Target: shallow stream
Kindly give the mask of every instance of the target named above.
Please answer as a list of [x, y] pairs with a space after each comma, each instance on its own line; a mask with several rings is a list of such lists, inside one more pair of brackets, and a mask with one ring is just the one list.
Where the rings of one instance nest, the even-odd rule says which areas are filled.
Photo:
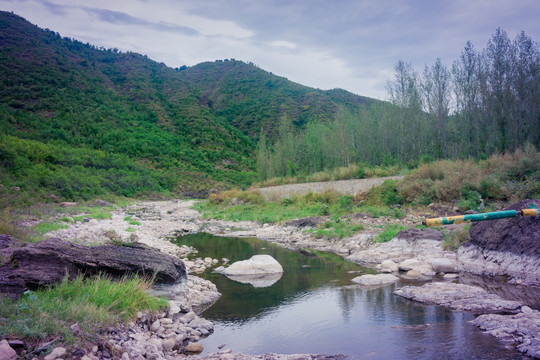
[[271, 286], [260, 288], [234, 281], [221, 274], [208, 272], [201, 275], [215, 284], [223, 296], [201, 315], [215, 324], [214, 333], [202, 341], [206, 353], [219, 351], [218, 347], [224, 344], [233, 351], [247, 354], [280, 353], [284, 354], [307, 353], [343, 354], [352, 359], [526, 359], [516, 351], [505, 348], [494, 338], [468, 323], [475, 316], [467, 313], [457, 313], [438, 307], [415, 304], [392, 293], [395, 289], [407, 284], [404, 280], [392, 285], [370, 290], [363, 289], [351, 282], [351, 278], [374, 271], [345, 261], [336, 255], [324, 253], [309, 254], [291, 251], [277, 245], [252, 238], [227, 238], [201, 233], [177, 238], [177, 245], [186, 244], [198, 248], [200, 257], [227, 258], [232, 262], [247, 259], [256, 254], [270, 254], [284, 267], [284, 275]]

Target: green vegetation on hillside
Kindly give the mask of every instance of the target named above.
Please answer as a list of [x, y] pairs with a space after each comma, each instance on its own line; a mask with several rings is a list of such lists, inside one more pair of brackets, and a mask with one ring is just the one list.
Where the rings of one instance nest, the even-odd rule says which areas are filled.
[[277, 129], [278, 119], [290, 119], [296, 128], [301, 129], [311, 122], [332, 122], [339, 107], [353, 108], [376, 101], [338, 90], [322, 91], [299, 85], [260, 69], [253, 65], [234, 60], [203, 63], [196, 66], [172, 69], [136, 53], [122, 53], [114, 49], [100, 49], [73, 39], [63, 38], [53, 31], [40, 29], [12, 13], [0, 12], [0, 135], [2, 139], [0, 150], [0, 182], [5, 188], [20, 187], [21, 191], [13, 196], [13, 201], [28, 203], [28, 199], [45, 200], [50, 192], [65, 200], [86, 199], [104, 194], [139, 196], [153, 193], [202, 196], [212, 188], [221, 189], [233, 186], [246, 187], [258, 179], [255, 169], [254, 142], [262, 130], [271, 136]]
[[[2, 206], [48, 201], [51, 193], [61, 200], [89, 199], [99, 196], [203, 196], [211, 191], [235, 187], [246, 188], [258, 180], [268, 183], [312, 181], [379, 176], [373, 169], [393, 169], [392, 174], [403, 172], [439, 159], [485, 159], [493, 154], [524, 148], [527, 142], [537, 147], [540, 143], [540, 77], [537, 70], [540, 63], [538, 44], [522, 32], [512, 42], [503, 30], [498, 29], [481, 52], [468, 43], [450, 70], [438, 60], [420, 76], [407, 62], [399, 61], [395, 69], [395, 79], [388, 84], [389, 103], [358, 96], [339, 89], [324, 91], [305, 87], [246, 63], [232, 59], [173, 69], [138, 54], [101, 49], [34, 26], [12, 13], [0, 12], [0, 183]], [[488, 181], [481, 192], [476, 184], [457, 195], [474, 207], [474, 193], [493, 192], [495, 184]], [[413, 195], [412, 203], [445, 198], [441, 192], [424, 195], [424, 201]], [[534, 175], [526, 174], [529, 188], [534, 192]], [[295, 180], [269, 179], [287, 177]]]

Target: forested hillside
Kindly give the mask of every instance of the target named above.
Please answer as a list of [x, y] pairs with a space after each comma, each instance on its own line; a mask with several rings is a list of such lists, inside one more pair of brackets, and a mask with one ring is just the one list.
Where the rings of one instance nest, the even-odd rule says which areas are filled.
[[291, 125], [299, 132], [310, 122], [331, 123], [341, 108], [354, 109], [376, 101], [339, 90], [323, 91], [302, 86], [267, 72], [253, 65], [233, 60], [209, 62], [192, 67], [172, 69], [136, 53], [122, 53], [114, 49], [100, 49], [73, 39], [63, 38], [52, 30], [42, 30], [12, 13], [0, 12], [0, 182], [5, 192], [15, 185], [31, 199], [46, 198], [52, 193], [64, 199], [90, 198], [107, 193], [131, 196], [154, 192], [190, 193], [208, 190], [213, 187], [245, 186], [256, 180], [254, 152], [256, 141], [262, 131], [272, 137], [281, 121]]
[[257, 155], [259, 173], [265, 178], [280, 176], [296, 176], [353, 164], [405, 164], [415, 168], [421, 160], [427, 161], [439, 159], [484, 159], [495, 153], [502, 153], [524, 147], [528, 142], [538, 148], [540, 144], [540, 53], [539, 44], [522, 32], [511, 40], [503, 29], [497, 29], [487, 43], [486, 48], [479, 50], [471, 42], [466, 43], [460, 57], [449, 66], [442, 63], [439, 58], [433, 65], [426, 65], [421, 75], [406, 61], [399, 61], [396, 66], [394, 79], [386, 84], [390, 103], [377, 102], [353, 112], [350, 108], [342, 107], [333, 122], [327, 123], [316, 122], [308, 123], [304, 131], [297, 131], [287, 123], [281, 123], [277, 140], [273, 141], [263, 137], [258, 144]]

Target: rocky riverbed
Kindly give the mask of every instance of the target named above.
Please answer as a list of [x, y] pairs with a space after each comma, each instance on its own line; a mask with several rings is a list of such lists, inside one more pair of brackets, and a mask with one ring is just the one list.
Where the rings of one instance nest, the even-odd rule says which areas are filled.
[[[178, 247], [167, 239], [181, 235], [202, 231], [223, 236], [251, 236], [277, 243], [292, 249], [312, 249], [332, 252], [340, 255], [351, 261], [378, 269], [382, 273], [420, 281], [419, 285], [434, 279], [450, 282], [456, 279], [471, 267], [469, 251], [462, 259], [459, 253], [443, 250], [441, 246], [442, 234], [435, 230], [410, 230], [402, 232], [388, 243], [374, 244], [373, 240], [383, 223], [398, 222], [411, 227], [421, 222], [421, 218], [409, 215], [403, 219], [375, 218], [360, 214], [354, 219], [366, 225], [366, 230], [349, 238], [337, 240], [317, 239], [304, 231], [311, 221], [292, 222], [284, 225], [259, 224], [251, 222], [233, 222], [201, 219], [198, 212], [191, 209], [194, 201], [173, 201], [143, 202], [116, 211], [110, 220], [75, 222], [66, 229], [56, 231], [47, 235], [85, 244], [108, 243], [112, 235], [118, 240], [128, 242], [136, 241], [161, 250], [166, 253], [178, 256], [184, 260], [188, 272], [192, 274], [200, 272], [209, 267], [216, 267], [227, 263], [227, 259], [200, 258], [193, 261], [186, 258], [196, 250], [188, 246]], [[173, 359], [186, 350], [186, 344], [173, 346], [168, 353], [168, 344], [163, 351], [163, 341], [173, 337], [173, 331], [176, 339], [180, 333], [188, 335], [183, 339], [188, 344], [197, 343], [197, 338], [206, 334], [190, 326], [191, 321], [182, 320], [194, 309], [199, 313], [219, 298], [218, 290], [210, 283], [190, 274], [184, 299], [178, 298], [171, 300], [171, 309], [179, 309], [178, 315], [161, 314], [168, 326], [162, 331], [152, 331], [148, 323], [139, 319], [135, 325], [127, 329], [123, 336], [127, 340], [131, 333], [145, 333], [137, 337], [139, 342], [148, 344], [149, 340], [158, 337], [162, 343], [162, 350], [156, 345], [157, 355], [152, 351], [134, 356], [128, 352], [120, 354], [125, 358], [162, 358]], [[504, 340], [520, 344], [518, 349], [533, 356], [538, 356], [540, 327], [527, 327], [527, 335], [508, 335], [511, 328], [520, 328], [520, 323], [527, 320], [522, 309], [531, 309], [518, 302], [511, 304], [513, 315], [501, 315], [485, 318], [479, 317], [477, 326]], [[202, 359], [242, 359], [246, 358], [291, 359], [340, 358], [323, 355], [279, 355], [273, 354], [256, 357], [232, 353], [231, 349], [225, 349], [219, 353], [196, 357]], [[429, 291], [434, 298], [433, 303], [463, 311], [470, 311], [468, 307], [457, 308], [460, 299], [437, 303], [448, 295], [448, 288], [438, 287]], [[473, 293], [484, 290], [491, 300], [490, 305], [495, 308], [508, 300], [491, 296], [491, 288], [483, 289], [477, 286], [471, 286]], [[522, 280], [515, 271], [511, 277], [509, 286], [521, 287]], [[404, 288], [403, 293], [409, 294], [411, 299], [419, 300], [421, 295], [412, 295], [412, 290]], [[141, 224], [134, 227], [125, 220], [128, 216]], [[479, 311], [475, 312], [491, 316], [491, 311]], [[528, 276], [527, 280], [540, 278], [534, 275]], [[539, 220], [529, 226], [539, 226]], [[481, 275], [493, 275], [476, 271]], [[537, 267], [533, 272], [540, 273]], [[376, 284], [381, 280], [373, 279]], [[506, 255], [501, 252], [498, 256]]]

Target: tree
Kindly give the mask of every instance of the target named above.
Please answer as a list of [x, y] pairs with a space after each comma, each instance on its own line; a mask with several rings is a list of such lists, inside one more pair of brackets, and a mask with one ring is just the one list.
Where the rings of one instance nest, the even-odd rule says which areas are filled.
[[450, 103], [450, 98], [451, 94], [450, 87], [450, 71], [441, 63], [441, 59], [437, 58], [435, 64], [430, 67], [426, 66], [424, 71], [422, 87], [425, 102], [428, 113], [436, 119], [436, 126], [438, 157], [446, 157], [448, 153], [447, 148], [447, 126]]
[[486, 58], [489, 68], [487, 80], [489, 85], [485, 94], [490, 111], [491, 119], [495, 122], [498, 132], [497, 147], [499, 151], [503, 152], [511, 147], [511, 139], [509, 135], [509, 127], [513, 120], [512, 116], [514, 103], [514, 96], [512, 90], [512, 64], [514, 63], [513, 54], [511, 43], [506, 32], [499, 27], [489, 41], [486, 51]]

